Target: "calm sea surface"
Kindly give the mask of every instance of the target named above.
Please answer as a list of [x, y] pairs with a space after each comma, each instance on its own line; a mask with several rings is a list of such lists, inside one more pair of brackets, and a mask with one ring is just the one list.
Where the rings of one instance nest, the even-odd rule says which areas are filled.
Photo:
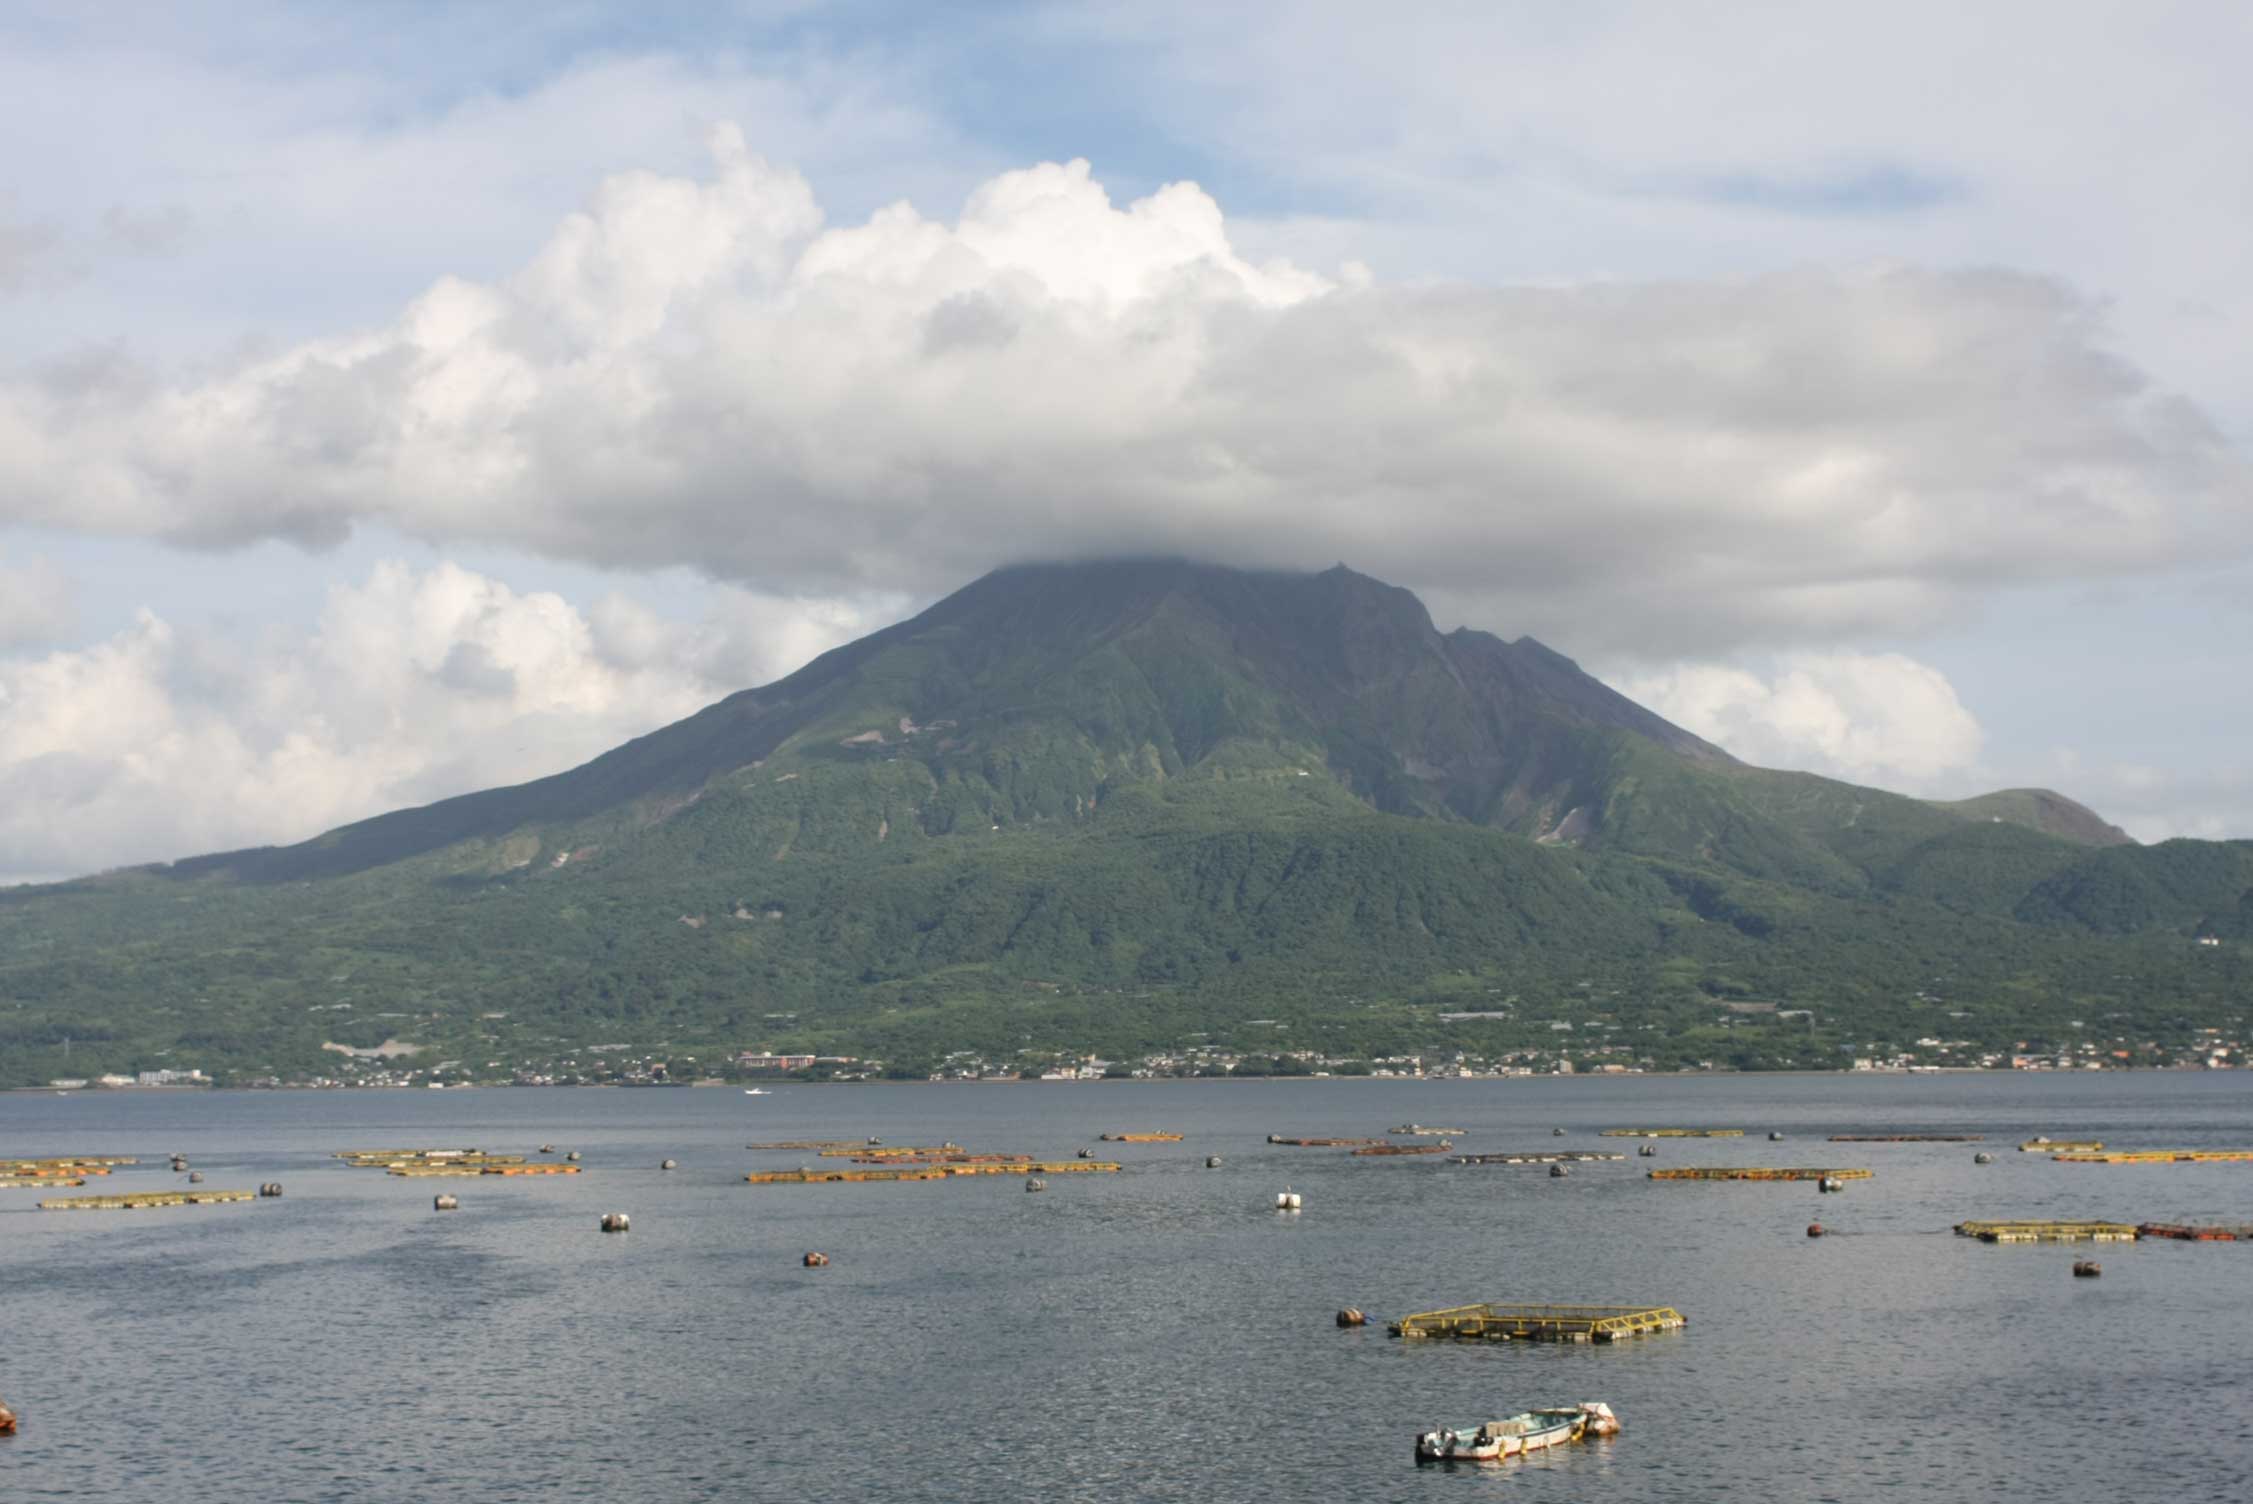
[[[734, 1089], [0, 1095], [0, 1154], [131, 1153], [144, 1161], [85, 1191], [173, 1188], [165, 1156], [186, 1153], [214, 1189], [283, 1182], [282, 1200], [132, 1212], [36, 1212], [40, 1191], [0, 1190], [0, 1394], [23, 1415], [23, 1434], [0, 1442], [0, 1500], [1197, 1500], [2048, 1500], [2253, 1498], [2253, 1244], [1984, 1246], [1949, 1234], [1965, 1218], [2046, 1217], [2253, 1222], [2253, 1165], [2072, 1167], [2014, 1151], [2026, 1136], [2097, 1137], [2116, 1147], [2253, 1147], [2253, 1074], [783, 1087], [761, 1098]], [[742, 1173], [811, 1159], [746, 1151], [753, 1139], [876, 1137], [1070, 1158], [1103, 1130], [1185, 1132], [1182, 1144], [1115, 1145], [1123, 1174], [928, 1183], [750, 1187]], [[1613, 1347], [1408, 1345], [1383, 1335], [1386, 1317], [1477, 1300], [1673, 1304], [1690, 1328]], [[1418, 1469], [1411, 1443], [1419, 1427], [1597, 1398], [1620, 1412], [1623, 1435], [1496, 1468]], [[1630, 1158], [1569, 1174], [1267, 1146], [1266, 1134], [1374, 1135], [1409, 1121], [1463, 1128], [1463, 1150], [1627, 1149]], [[581, 1176], [417, 1181], [339, 1167], [333, 1150], [430, 1144], [529, 1152], [545, 1140], [583, 1153]], [[1647, 1167], [1726, 1163], [1868, 1166], [1877, 1177], [1827, 1197], [1808, 1184], [1649, 1183]], [[1653, 1161], [1598, 1128], [1735, 1125], [1745, 1139], [1665, 1141]], [[1982, 1132], [1984, 1144], [1827, 1145], [1828, 1133]], [[1286, 1184], [1306, 1197], [1296, 1218], [1271, 1210]], [[1351, 1304], [1376, 1324], [1341, 1332], [1332, 1316]], [[607, 1210], [631, 1213], [629, 1235], [596, 1231]], [[2100, 1280], [2069, 1277], [2078, 1257], [2102, 1260]]]

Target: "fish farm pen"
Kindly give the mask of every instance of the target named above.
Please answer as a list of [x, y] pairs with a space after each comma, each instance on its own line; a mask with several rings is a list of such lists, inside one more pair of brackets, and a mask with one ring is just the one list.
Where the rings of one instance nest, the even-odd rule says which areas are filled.
[[2131, 1224], [2095, 1221], [2029, 1221], [1968, 1221], [1955, 1226], [1955, 1234], [1990, 1243], [2007, 1243], [2069, 1241], [2135, 1241], [2138, 1235], [2137, 1227]]
[[1351, 1155], [1356, 1157], [1375, 1156], [1419, 1156], [1445, 1154], [1453, 1148], [1452, 1144], [1445, 1142], [1427, 1145], [1419, 1144], [1400, 1144], [1380, 1142], [1351, 1150]]
[[198, 1190], [109, 1194], [51, 1199], [37, 1203], [40, 1210], [127, 1209], [256, 1200], [256, 1192], [246, 1190]]
[[864, 1145], [826, 1148], [819, 1151], [820, 1157], [842, 1157], [890, 1160], [932, 1157], [961, 1151], [962, 1146], [950, 1142], [941, 1145], [888, 1147]]
[[1117, 1172], [1121, 1167], [1118, 1163], [1078, 1160], [1048, 1163], [911, 1165], [868, 1169], [804, 1169], [749, 1172], [743, 1178], [750, 1184], [805, 1184], [943, 1180], [993, 1174], [1053, 1174]]
[[2058, 1164], [2245, 1164], [2253, 1161], [2253, 1148], [2131, 1148], [2111, 1153], [2067, 1153], [2049, 1156]]
[[2179, 1224], [2148, 1222], [2137, 1225], [2138, 1237], [2190, 1241], [2235, 1242], [2253, 1242], [2253, 1224]]
[[128, 1167], [138, 1165], [139, 1159], [131, 1157], [90, 1157], [62, 1156], [47, 1157], [0, 1158], [0, 1174], [20, 1174], [34, 1172], [44, 1169], [65, 1169], [97, 1174], [104, 1173], [111, 1167]]
[[1410, 1315], [1388, 1325], [1388, 1332], [1396, 1338], [1483, 1341], [1539, 1341], [1607, 1343], [1625, 1338], [1679, 1330], [1686, 1326], [1686, 1318], [1671, 1307], [1540, 1305], [1481, 1303]]
[[2093, 1152], [2102, 1150], [2106, 1146], [2100, 1141], [2067, 1141], [2039, 1138], [2018, 1144], [2019, 1151], [2032, 1153]]
[[1868, 1169], [1741, 1167], [1683, 1167], [1648, 1171], [1648, 1178], [1655, 1180], [1692, 1181], [1806, 1181], [1871, 1179], [1874, 1173]]
[[1602, 1129], [1599, 1136], [1642, 1138], [1715, 1138], [1744, 1136], [1743, 1129], [1662, 1128], [1652, 1129]]
[[53, 1189], [85, 1186], [87, 1180], [82, 1176], [68, 1178], [28, 1178], [10, 1177], [0, 1178], [0, 1189]]
[[1380, 1138], [1326, 1137], [1289, 1137], [1270, 1134], [1266, 1141], [1269, 1145], [1311, 1147], [1361, 1147], [1381, 1145], [1385, 1140]]
[[1466, 1165], [1534, 1165], [1538, 1164], [1623, 1161], [1628, 1157], [1620, 1153], [1589, 1151], [1531, 1151], [1486, 1153], [1453, 1156], [1451, 1162]]
[[575, 1175], [581, 1172], [580, 1165], [564, 1163], [484, 1163], [434, 1163], [397, 1165], [387, 1168], [388, 1175], [415, 1178], [498, 1176], [538, 1176]]
[[1827, 1141], [1837, 1143], [1918, 1143], [1937, 1142], [1941, 1143], [1978, 1142], [1983, 1140], [1984, 1135], [1974, 1134], [1903, 1134], [1899, 1135], [1830, 1135]]
[[1146, 1143], [1151, 1142], [1181, 1142], [1185, 1135], [1172, 1132], [1139, 1132], [1137, 1133], [1104, 1133], [1099, 1136], [1099, 1141], [1112, 1142]]
[[855, 1153], [866, 1152], [879, 1146], [874, 1139], [866, 1140], [796, 1140], [752, 1143], [745, 1146], [748, 1150], [762, 1152], [824, 1152], [833, 1150]]
[[1031, 1164], [1034, 1156], [1017, 1154], [976, 1154], [964, 1151], [944, 1154], [879, 1156], [875, 1155], [855, 1156], [850, 1161], [855, 1164], [872, 1165], [910, 1165], [983, 1164], [1006, 1165]]

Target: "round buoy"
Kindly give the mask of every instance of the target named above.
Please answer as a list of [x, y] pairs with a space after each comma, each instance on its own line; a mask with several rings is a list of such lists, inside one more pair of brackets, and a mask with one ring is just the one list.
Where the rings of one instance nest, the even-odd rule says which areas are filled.
[[575, 1162], [579, 1161], [581, 1157], [579, 1151], [574, 1150], [569, 1152], [564, 1156], [567, 1162]]
[[1286, 1191], [1277, 1194], [1275, 1204], [1278, 1211], [1297, 1211], [1303, 1208], [1303, 1198], [1300, 1193], [1286, 1189]]
[[175, 1173], [186, 1171], [189, 1167], [187, 1159], [182, 1156], [174, 1156], [171, 1161], [171, 1168]]
[[1549, 1170], [1550, 1178], [1565, 1178], [1568, 1174], [1567, 1166], [1561, 1164], [1552, 1164]]
[[1785, 1136], [1778, 1131], [1771, 1131], [1768, 1135], [1769, 1141], [1774, 1142], [1782, 1141]]
[[869, 1146], [879, 1146], [883, 1143], [880, 1138], [871, 1136], [866, 1141]]
[[1566, 1135], [1566, 1130], [1560, 1127], [1552, 1129], [1553, 1136], [1561, 1137]]
[[1367, 1319], [1364, 1312], [1356, 1308], [1343, 1308], [1337, 1314], [1335, 1320], [1337, 1326], [1341, 1328], [1359, 1327], [1365, 1325]]
[[263, 1198], [278, 1198], [282, 1196], [283, 1189], [280, 1183], [263, 1183], [258, 1190], [258, 1195]]
[[627, 1214], [620, 1212], [612, 1212], [603, 1215], [599, 1223], [600, 1231], [607, 1233], [623, 1233], [630, 1230], [630, 1220]]
[[1037, 1178], [1028, 1178], [1024, 1185], [1025, 1191], [1029, 1193], [1042, 1192], [1047, 1188], [1044, 1180]]
[[803, 1265], [810, 1268], [819, 1267], [826, 1267], [830, 1261], [826, 1254], [816, 1251], [810, 1251], [803, 1255]]
[[452, 1194], [439, 1194], [434, 1197], [433, 1206], [435, 1211], [452, 1211], [458, 1209], [459, 1203], [458, 1198]]
[[13, 1435], [17, 1429], [17, 1418], [15, 1414], [4, 1402], [0, 1402], [0, 1436]]
[[1823, 1225], [1819, 1223], [1810, 1223], [1806, 1231], [1809, 1238], [1820, 1238], [1826, 1234], [1826, 1230]]
[[1832, 1193], [1844, 1191], [1844, 1182], [1834, 1177], [1824, 1177], [1818, 1181], [1818, 1189], [1820, 1193]]
[[677, 1169], [677, 1161], [668, 1157], [661, 1162], [660, 1167], [661, 1171], [671, 1171]]
[[1083, 1147], [1076, 1152], [1079, 1159], [1086, 1160], [1093, 1158], [1093, 1150]]
[[1209, 1169], [1214, 1169], [1222, 1167], [1224, 1161], [1220, 1155], [1207, 1156], [1205, 1167]]
[[2073, 1265], [2072, 1272], [2075, 1277], [2091, 1278], [2100, 1276], [2102, 1272], [2101, 1265], [2093, 1261], [2078, 1261]]
[[1638, 1147], [1638, 1155], [1642, 1157], [1654, 1157], [1658, 1151], [1654, 1145], [1645, 1144]]
[[1979, 1152], [1974, 1155], [1974, 1163], [1979, 1165], [1992, 1164], [1994, 1156], [1987, 1152]]
[[538, 1152], [542, 1154], [551, 1154], [555, 1152], [553, 1144], [543, 1143], [538, 1147]]
[[192, 1184], [202, 1183], [204, 1179], [202, 1172], [190, 1172], [187, 1177], [188, 1181]]

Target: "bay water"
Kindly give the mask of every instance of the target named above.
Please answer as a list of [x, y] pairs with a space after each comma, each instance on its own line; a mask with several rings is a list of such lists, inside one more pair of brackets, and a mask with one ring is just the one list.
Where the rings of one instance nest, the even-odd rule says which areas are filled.
[[[2253, 1073], [777, 1086], [755, 1098], [735, 1089], [0, 1094], [0, 1155], [125, 1154], [142, 1161], [74, 1192], [0, 1190], [0, 1390], [23, 1430], [0, 1444], [0, 1500], [1184, 1500], [1869, 1500], [2253, 1498], [2253, 1243], [1989, 1246], [1950, 1234], [1963, 1219], [2062, 1218], [2253, 1223], [2253, 1164], [2065, 1165], [2015, 1148], [2037, 1133], [2130, 1148], [2253, 1148]], [[1070, 1159], [1090, 1147], [1122, 1173], [1053, 1175], [1037, 1196], [1016, 1176], [890, 1184], [748, 1186], [746, 1170], [839, 1162], [745, 1148], [751, 1141], [876, 1138]], [[1688, 1329], [1604, 1346], [1399, 1342], [1382, 1325], [1405, 1313], [1476, 1301], [1673, 1305]], [[1417, 1467], [1415, 1432], [1585, 1399], [1611, 1403], [1623, 1434], [1496, 1467]], [[544, 1141], [581, 1152], [581, 1175], [410, 1180], [343, 1166], [337, 1149], [434, 1145], [528, 1154]], [[1268, 1145], [1268, 1134], [1373, 1137], [1410, 1122], [1459, 1128], [1458, 1151], [1624, 1152], [1568, 1173]], [[147, 1211], [39, 1212], [45, 1195], [179, 1188], [178, 1152], [216, 1189], [282, 1182], [282, 1199]], [[1645, 1171], [1689, 1164], [1865, 1167], [1876, 1174], [1832, 1196], [1806, 1183], [1661, 1183]], [[1743, 1139], [1661, 1139], [1654, 1159], [1601, 1128], [1738, 1126]], [[1981, 1143], [1827, 1143], [1829, 1134], [1980, 1133]], [[1179, 1144], [1097, 1144], [1100, 1132], [1180, 1131]], [[607, 1211], [631, 1215], [624, 1236], [596, 1230]], [[1286, 1186], [1305, 1198], [1295, 1216], [1273, 1210]]]

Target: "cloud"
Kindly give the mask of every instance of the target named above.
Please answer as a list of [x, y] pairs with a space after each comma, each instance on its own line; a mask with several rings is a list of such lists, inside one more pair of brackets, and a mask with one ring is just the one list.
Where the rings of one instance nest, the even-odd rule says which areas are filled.
[[103, 234], [114, 247], [126, 254], [145, 257], [162, 258], [176, 255], [186, 245], [196, 228], [196, 215], [185, 205], [174, 201], [142, 210], [115, 203], [105, 210], [101, 219]]
[[56, 225], [42, 221], [15, 219], [0, 209], [0, 296], [46, 288], [77, 274], [59, 259], [64, 239]]
[[70, 579], [50, 561], [36, 557], [15, 564], [0, 554], [0, 651], [59, 639], [66, 635], [75, 621], [75, 596]]
[[707, 619], [679, 623], [617, 596], [583, 612], [553, 593], [518, 594], [499, 580], [448, 564], [420, 571], [393, 563], [333, 589], [310, 631], [185, 629], [144, 610], [128, 628], [83, 649], [0, 657], [0, 882], [49, 877], [253, 844], [291, 842], [375, 813], [560, 771], [745, 686], [762, 682], [873, 625], [849, 604], [730, 593]]
[[2145, 572], [2241, 549], [2248, 468], [2198, 412], [2107, 351], [2101, 311], [2057, 283], [1996, 270], [1805, 271], [1730, 281], [1507, 288], [1337, 279], [1237, 255], [1218, 204], [1190, 183], [1117, 206], [1082, 161], [995, 177], [947, 224], [897, 203], [858, 225], [827, 229], [811, 186], [719, 129], [709, 176], [615, 175], [511, 277], [438, 280], [383, 328], [301, 344], [204, 379], [163, 380], [123, 367], [60, 389], [36, 374], [0, 388], [0, 517], [214, 548], [275, 537], [319, 548], [368, 523], [628, 568], [686, 565], [766, 593], [936, 592], [1008, 559], [1171, 549], [1232, 562], [1317, 566], [1339, 559], [1435, 593], [1442, 611], [1548, 634], [1582, 651], [1664, 658], [1930, 626], [2000, 585]]
[[1731, 665], [1689, 664], [1620, 682], [1621, 692], [1755, 765], [1813, 771], [1855, 782], [1931, 792], [1975, 768], [1983, 746], [1983, 730], [1942, 672], [1900, 654], [1838, 652], [1789, 654], [1767, 675]]

